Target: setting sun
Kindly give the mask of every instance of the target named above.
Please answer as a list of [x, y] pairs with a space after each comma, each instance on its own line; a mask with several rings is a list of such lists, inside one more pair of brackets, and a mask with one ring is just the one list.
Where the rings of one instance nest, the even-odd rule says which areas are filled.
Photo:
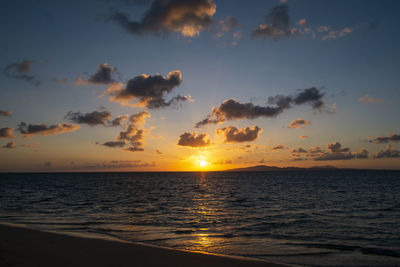
[[200, 160], [199, 159], [198, 164], [200, 167], [204, 167], [208, 165], [208, 162], [204, 160]]

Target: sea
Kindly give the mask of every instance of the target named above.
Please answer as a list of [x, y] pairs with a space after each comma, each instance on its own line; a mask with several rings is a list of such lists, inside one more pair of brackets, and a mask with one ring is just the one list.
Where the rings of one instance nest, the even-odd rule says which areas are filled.
[[236, 172], [154, 172], [112, 173], [0, 173], [0, 222], [23, 225], [29, 228], [68, 234], [82, 234], [105, 238], [111, 238], [177, 249], [258, 258], [269, 261], [306, 266], [400, 266], [400, 171], [329, 170], [325, 171]]

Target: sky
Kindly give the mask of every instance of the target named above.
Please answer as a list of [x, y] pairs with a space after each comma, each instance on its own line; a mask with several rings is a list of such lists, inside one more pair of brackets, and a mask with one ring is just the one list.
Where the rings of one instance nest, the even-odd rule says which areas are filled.
[[286, 0], [257, 1], [199, 0], [89, 0], [85, 1], [5, 0], [0, 11], [0, 136], [0, 172], [59, 171], [196, 171], [221, 170], [258, 165], [289, 167], [333, 166], [345, 168], [400, 169], [400, 92], [400, 70], [398, 1], [352, 1]]

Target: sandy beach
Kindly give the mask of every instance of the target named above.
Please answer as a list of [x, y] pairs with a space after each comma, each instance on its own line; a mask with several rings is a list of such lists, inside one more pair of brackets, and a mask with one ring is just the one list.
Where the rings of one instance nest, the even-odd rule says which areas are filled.
[[118, 241], [93, 238], [79, 237], [46, 232], [39, 231], [20, 227], [4, 225], [0, 225], [0, 266], [95, 266], [113, 266], [117, 267], [130, 266], [223, 266], [231, 267], [240, 266], [277, 266], [287, 266], [285, 265], [265, 262], [260, 260], [209, 254], [194, 252], [189, 252]]

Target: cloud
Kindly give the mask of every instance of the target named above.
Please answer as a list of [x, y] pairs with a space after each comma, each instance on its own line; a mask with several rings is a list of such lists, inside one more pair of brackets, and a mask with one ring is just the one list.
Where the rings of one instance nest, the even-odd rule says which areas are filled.
[[147, 118], [151, 117], [151, 114], [147, 111], [143, 111], [136, 113], [129, 117], [129, 121], [134, 124], [143, 124], [145, 123]]
[[371, 140], [369, 140], [369, 142], [379, 144], [383, 143], [396, 142], [400, 141], [400, 134], [392, 134], [388, 136], [379, 136]]
[[373, 157], [378, 159], [385, 158], [399, 158], [400, 156], [400, 151], [398, 150], [393, 149], [391, 145], [389, 144], [388, 144], [386, 149], [378, 152], [377, 154]]
[[311, 122], [307, 120], [301, 119], [295, 119], [297, 120], [292, 120], [290, 124], [287, 126], [290, 128], [301, 128], [306, 126], [307, 125], [311, 124]]
[[57, 135], [63, 133], [72, 132], [77, 130], [81, 127], [79, 125], [66, 123], [60, 123], [56, 125], [52, 125], [48, 126], [42, 123], [34, 124], [29, 124], [29, 125], [23, 122], [21, 122], [18, 126], [17, 130], [25, 137], [29, 137], [33, 135], [41, 135], [45, 136], [50, 135]]
[[52, 166], [52, 162], [48, 161], [46, 163], [45, 161], [43, 165], [46, 167], [51, 167]]
[[128, 116], [126, 115], [118, 115], [117, 117], [113, 119], [109, 122], [110, 126], [119, 126], [123, 125], [124, 121], [128, 119]]
[[36, 79], [33, 75], [28, 75], [32, 68], [32, 66], [35, 62], [36, 61], [27, 60], [23, 60], [23, 61], [10, 64], [6, 66], [4, 70], [4, 74], [8, 77], [16, 79], [24, 80], [30, 83], [35, 86], [39, 86], [40, 85], [40, 81]]
[[268, 117], [270, 118], [275, 117], [287, 109], [291, 108], [293, 103], [295, 105], [310, 104], [315, 109], [320, 110], [324, 105], [322, 99], [324, 95], [315, 87], [300, 90], [293, 96], [277, 95], [268, 99], [268, 103], [276, 106], [260, 106], [249, 103], [241, 103], [234, 99], [225, 100], [219, 107], [213, 107], [211, 115], [208, 116], [203, 120], [197, 123], [195, 127], [198, 128], [208, 124], [216, 124], [231, 120], [244, 119], [255, 119], [259, 117]]
[[142, 35], [150, 33], [153, 33], [157, 35], [167, 35], [171, 33], [178, 33], [187, 37], [195, 37], [199, 35], [201, 31], [207, 30], [213, 22], [212, 16], [216, 13], [216, 4], [211, 0], [154, 0], [152, 4], [140, 21], [134, 21], [130, 20], [127, 14], [115, 11], [109, 19], [117, 23], [130, 33], [134, 35]]
[[299, 149], [295, 149], [291, 150], [291, 153], [308, 153], [308, 151], [307, 150], [302, 148], [297, 148]]
[[303, 136], [299, 136], [299, 139], [305, 139], [309, 138], [309, 136], [301, 135]]
[[252, 37], [268, 37], [277, 38], [290, 35], [291, 32], [290, 27], [290, 20], [288, 12], [288, 6], [285, 2], [272, 8], [266, 19], [270, 24], [262, 24], [255, 28], [252, 33]]
[[16, 148], [16, 142], [14, 141], [12, 141], [3, 146], [3, 148], [13, 149]]
[[15, 135], [14, 137], [13, 132], [14, 128], [8, 127], [4, 127], [6, 128], [0, 128], [0, 138], [15, 138]]
[[104, 64], [99, 64], [96, 73], [90, 76], [88, 80], [84, 81], [81, 77], [77, 77], [76, 84], [81, 85], [103, 84], [109, 84], [114, 82], [113, 77], [112, 79], [112, 74], [117, 70], [116, 67], [109, 66], [108, 63], [102, 63]]
[[12, 111], [8, 111], [0, 110], [0, 116], [6, 116], [4, 117], [11, 116], [12, 115]]
[[223, 128], [217, 129], [217, 134], [219, 135], [223, 135], [225, 138], [225, 143], [231, 143], [248, 142], [256, 140], [258, 137], [259, 133], [261, 133], [262, 129], [257, 126], [248, 127], [242, 128], [237, 128], [233, 126], [228, 126]]
[[112, 114], [108, 111], [95, 111], [83, 114], [80, 112], [75, 112], [69, 111], [65, 117], [67, 119], [79, 124], [87, 124], [91, 126], [100, 125], [105, 125], [108, 120], [112, 118]]
[[303, 26], [307, 25], [307, 19], [305, 18], [303, 18], [299, 20], [296, 24], [296, 25]]
[[287, 1], [281, 1], [281, 4], [274, 6], [266, 17], [266, 23], [261, 24], [254, 28], [251, 34], [251, 38], [271, 38], [276, 40], [287, 37], [298, 35], [309, 35], [313, 38], [316, 38], [317, 36], [323, 40], [327, 40], [336, 39], [347, 35], [354, 31], [354, 29], [350, 27], [345, 27], [340, 30], [330, 30], [330, 27], [326, 26], [320, 26], [315, 29], [306, 26], [308, 22], [306, 18], [299, 19], [296, 24], [297, 27], [291, 27], [290, 22], [290, 17], [289, 15]]
[[335, 30], [331, 31], [330, 30], [328, 34], [322, 37], [322, 40], [326, 40], [337, 39], [338, 37], [342, 37], [347, 35], [353, 32], [355, 30], [349, 27], [344, 27], [344, 28], [340, 30]]
[[160, 150], [156, 149], [155, 148], [154, 152], [159, 155], [163, 154]]
[[221, 31], [226, 32], [232, 31], [235, 28], [239, 25], [239, 23], [237, 19], [231, 16], [227, 16], [224, 20], [220, 20], [219, 22]]
[[358, 101], [358, 102], [363, 103], [379, 103], [384, 102], [384, 99], [382, 98], [374, 98], [372, 97], [368, 94], [366, 94], [366, 95], [359, 98]]
[[270, 150], [279, 150], [286, 149], [288, 148], [284, 146], [286, 145], [280, 144], [272, 147], [269, 147]]
[[179, 102], [192, 100], [190, 96], [185, 96], [177, 95], [167, 102], [165, 99], [165, 94], [171, 93], [171, 91], [182, 83], [182, 75], [179, 70], [172, 71], [165, 77], [159, 74], [149, 75], [143, 74], [132, 79], [130, 79], [125, 87], [121, 84], [117, 85], [114, 84], [107, 89], [104, 93], [110, 95], [110, 101], [118, 102], [124, 105], [130, 105], [131, 100], [136, 100], [136, 103], [131, 105], [135, 106], [146, 107], [152, 109], [160, 108], [178, 104]]
[[[314, 160], [317, 161], [341, 160], [360, 159], [364, 159], [368, 158], [369, 153], [366, 149], [361, 149], [360, 152], [351, 152], [349, 148], [342, 148], [342, 146], [339, 142], [335, 142], [327, 145], [328, 152], [323, 152], [315, 157]], [[314, 152], [316, 153], [320, 153], [322, 152], [317, 151], [319, 152]]]
[[138, 126], [141, 124], [145, 124], [146, 118], [151, 117], [150, 113], [146, 111], [141, 111], [129, 117], [129, 125], [127, 125], [126, 129], [120, 132], [118, 137], [113, 141], [108, 141], [100, 144], [109, 147], [123, 147], [128, 145], [130, 146], [124, 150], [126, 151], [133, 152], [137, 152], [144, 151], [143, 147], [147, 130]]
[[127, 143], [123, 140], [118, 140], [116, 141], [108, 141], [101, 144], [108, 147], [124, 147], [126, 144]]
[[186, 132], [180, 136], [178, 143], [178, 145], [182, 146], [199, 147], [209, 146], [211, 142], [208, 134], [200, 134], [194, 133]]

